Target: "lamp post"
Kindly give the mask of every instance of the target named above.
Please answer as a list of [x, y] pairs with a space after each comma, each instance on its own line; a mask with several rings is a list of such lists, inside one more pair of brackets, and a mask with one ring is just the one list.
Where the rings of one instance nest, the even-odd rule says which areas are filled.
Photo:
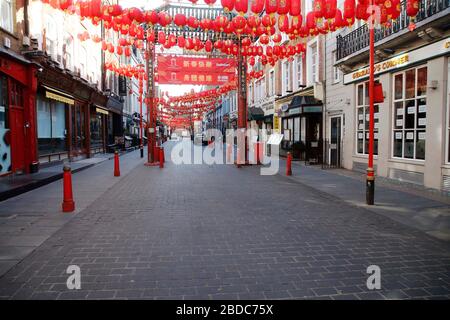
[[374, 14], [374, 0], [370, 0], [370, 5], [372, 17], [372, 23], [368, 23], [369, 31], [369, 35], [370, 47], [369, 52], [370, 56], [369, 60], [369, 152], [367, 173], [366, 186], [366, 203], [369, 205], [374, 205], [375, 180], [374, 167], [373, 161], [374, 153], [374, 87], [375, 83], [374, 76], [374, 65], [375, 61], [374, 52], [374, 43], [375, 39], [374, 28], [375, 19]]

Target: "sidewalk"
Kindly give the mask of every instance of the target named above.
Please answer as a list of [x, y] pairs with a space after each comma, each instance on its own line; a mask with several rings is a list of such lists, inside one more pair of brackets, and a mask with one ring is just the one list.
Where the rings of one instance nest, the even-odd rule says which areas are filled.
[[[425, 188], [422, 190], [391, 182], [387, 179], [380, 178], [375, 189], [375, 206], [366, 206], [366, 188], [363, 174], [343, 169], [333, 169], [323, 170], [319, 167], [313, 166], [306, 166], [302, 163], [293, 161], [292, 166], [293, 175], [288, 178], [334, 197], [339, 201], [343, 201], [358, 207], [362, 207], [373, 212], [386, 216], [396, 221], [420, 230], [433, 237], [450, 242], [450, 198], [428, 192]], [[286, 159], [280, 159], [280, 175], [285, 175], [286, 169]]]
[[[41, 169], [40, 169], [38, 173], [21, 175], [13, 175], [2, 177], [0, 179], [0, 202], [51, 183], [62, 178], [63, 174], [63, 168], [65, 164], [59, 164]], [[90, 158], [68, 163], [72, 170], [72, 173], [76, 173], [94, 166], [105, 161], [110, 160], [114, 157], [114, 154], [99, 154]]]
[[[0, 203], [0, 277], [45, 241], [76, 215], [98, 199], [102, 195], [119, 182], [133, 169], [137, 166], [144, 163], [145, 159], [141, 159], [138, 150], [120, 156], [121, 177], [113, 177], [113, 161], [106, 158], [97, 158], [87, 159], [76, 163], [72, 163], [72, 167], [84, 168], [85, 170], [73, 175], [73, 188], [76, 211], [72, 213], [62, 213], [61, 209], [62, 197], [62, 179], [7, 200]], [[56, 173], [50, 169], [47, 173], [49, 177]]]

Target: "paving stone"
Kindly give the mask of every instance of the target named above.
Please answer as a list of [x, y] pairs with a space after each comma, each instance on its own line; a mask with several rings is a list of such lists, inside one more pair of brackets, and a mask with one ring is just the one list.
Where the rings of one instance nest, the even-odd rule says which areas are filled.
[[[450, 296], [449, 244], [432, 238], [425, 234], [364, 208], [352, 205], [302, 183], [282, 176], [261, 176], [257, 167], [244, 167], [238, 170], [233, 166], [176, 166], [169, 161], [163, 170], [136, 164], [108, 186], [108, 192], [96, 193], [96, 184], [108, 181], [111, 171], [110, 163], [98, 174], [88, 170], [73, 177], [87, 187], [75, 190], [76, 201], [90, 198], [95, 191], [95, 199], [67, 221], [47, 218], [43, 223], [60, 225], [59, 229], [30, 254], [26, 254], [9, 266], [10, 270], [0, 278], [0, 298], [85, 299], [370, 299], [400, 299], [446, 297]], [[68, 276], [65, 272], [71, 263], [81, 267], [82, 291], [68, 291], [65, 286]], [[370, 291], [366, 288], [367, 266], [377, 264], [381, 267], [382, 291]], [[59, 188], [49, 185], [48, 189], [36, 190], [22, 197], [37, 198], [40, 193]], [[19, 207], [14, 207], [14, 212], [20, 213]], [[45, 214], [45, 209], [35, 214]], [[30, 223], [28, 218], [20, 223]]]

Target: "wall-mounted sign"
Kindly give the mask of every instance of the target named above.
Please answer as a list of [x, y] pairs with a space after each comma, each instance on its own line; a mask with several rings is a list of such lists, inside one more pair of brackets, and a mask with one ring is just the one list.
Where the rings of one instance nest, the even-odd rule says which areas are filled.
[[[387, 60], [375, 64], [374, 69], [375, 67], [374, 73], [377, 75], [398, 69], [416, 63], [429, 59], [433, 57], [440, 56], [450, 52], [450, 38], [448, 38], [429, 45], [423, 46], [414, 50], [399, 55]], [[349, 84], [358, 81], [368, 79], [370, 70], [369, 66], [365, 67], [344, 75], [344, 84]]]

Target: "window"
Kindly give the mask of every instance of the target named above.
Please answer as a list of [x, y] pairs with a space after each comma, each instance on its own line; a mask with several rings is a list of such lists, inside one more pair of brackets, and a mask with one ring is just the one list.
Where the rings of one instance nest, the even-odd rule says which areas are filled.
[[298, 89], [302, 87], [303, 83], [303, 61], [301, 55], [298, 55], [296, 58], [296, 86]]
[[340, 81], [341, 75], [341, 71], [335, 66], [336, 62], [336, 59], [337, 53], [335, 49], [332, 53], [332, 61], [333, 83], [339, 83]]
[[283, 92], [285, 93], [290, 91], [289, 84], [290, 82], [289, 61], [285, 61], [283, 64]]
[[79, 57], [80, 73], [81, 77], [85, 78], [87, 74], [86, 65], [87, 67], [87, 52], [85, 47], [84, 46], [80, 46], [80, 53]]
[[13, 1], [15, 0], [0, 0], [1, 2], [1, 11], [0, 9], [1, 14], [0, 27], [12, 33], [14, 32], [14, 24], [13, 5]]
[[64, 67], [67, 69], [72, 70], [73, 66], [73, 47], [74, 49], [73, 42], [73, 38], [70, 34], [66, 35], [64, 42], [64, 49], [65, 47], [64, 54]]
[[271, 70], [269, 76], [269, 96], [273, 96], [275, 92], [275, 79], [274, 70]]
[[66, 114], [65, 116], [66, 105], [62, 103], [47, 99], [39, 98], [37, 100], [37, 114], [38, 136], [38, 146], [39, 154], [43, 155], [60, 152], [64, 152], [66, 149], [66, 143], [65, 139], [66, 131]]
[[315, 42], [311, 44], [310, 44], [307, 49], [308, 49], [307, 56], [308, 68], [307, 79], [308, 85], [312, 85], [316, 82], [318, 81], [318, 62], [317, 43]]
[[48, 16], [46, 16], [45, 23], [45, 50], [50, 57], [54, 60], [56, 60], [57, 48], [57, 30], [56, 25], [52, 17]]
[[427, 106], [426, 92], [427, 90], [427, 67], [417, 67], [419, 68], [410, 69], [394, 75], [394, 96], [393, 119], [393, 157], [397, 158], [425, 160], [425, 141]]
[[[370, 118], [369, 95], [369, 89], [368, 82], [357, 85], [357, 121], [356, 119], [357, 127], [357, 150], [356, 150], [358, 154], [369, 154], [369, 130]], [[374, 155], [378, 155], [378, 140], [379, 118], [379, 106], [374, 104]]]
[[265, 99], [266, 97], [266, 79], [264, 75], [261, 79], [261, 86], [260, 90], [261, 96], [260, 94], [261, 99]]
[[253, 103], [254, 99], [253, 92], [253, 85], [250, 85], [249, 88], [249, 99], [250, 103]]

